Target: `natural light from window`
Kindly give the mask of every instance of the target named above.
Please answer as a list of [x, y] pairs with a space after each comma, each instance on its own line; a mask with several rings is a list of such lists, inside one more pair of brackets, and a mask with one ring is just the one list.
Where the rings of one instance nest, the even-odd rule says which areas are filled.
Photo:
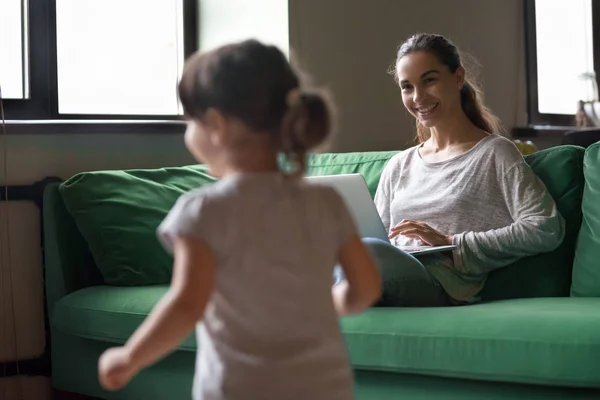
[[183, 0], [162, 0], [158, 1], [136, 0], [56, 0], [57, 13], [57, 67], [59, 112], [65, 114], [154, 115], [174, 115], [181, 114], [176, 88], [184, 60], [183, 21]]
[[23, 38], [23, 33], [22, 25], [23, 17], [22, 0], [0, 0], [0, 84], [2, 91], [2, 97], [5, 99], [22, 99], [28, 97], [27, 82], [25, 79], [24, 58], [23, 43], [28, 43]]
[[200, 30], [200, 49], [209, 50], [222, 45], [251, 38], [276, 46], [289, 57], [289, 8], [288, 1], [282, 0], [199, 0]]
[[583, 74], [593, 73], [594, 69], [593, 60], [593, 50], [591, 6], [591, 0], [535, 0], [538, 86], [538, 111], [542, 114], [576, 114], [578, 101], [591, 96], [589, 82], [581, 78]]

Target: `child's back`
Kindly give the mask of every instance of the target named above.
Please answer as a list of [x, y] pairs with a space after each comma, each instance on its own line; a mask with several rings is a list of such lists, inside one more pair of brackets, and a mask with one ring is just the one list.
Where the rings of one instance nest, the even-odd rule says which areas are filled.
[[217, 265], [213, 295], [207, 306], [203, 322], [199, 327], [198, 374], [194, 391], [197, 398], [255, 398], [247, 393], [259, 393], [268, 387], [269, 399], [351, 399], [352, 378], [331, 297], [331, 277], [340, 247], [356, 230], [340, 197], [331, 188], [301, 183], [274, 172], [235, 176], [184, 195], [161, 226], [158, 232], [168, 245], [168, 238], [174, 235], [193, 235], [206, 242], [214, 250]]
[[[333, 189], [304, 183], [300, 178], [305, 169], [307, 152], [323, 142], [331, 130], [330, 110], [324, 97], [318, 93], [305, 91], [283, 53], [276, 48], [251, 40], [195, 54], [187, 61], [178, 87], [180, 99], [188, 121], [185, 144], [195, 158], [207, 164], [212, 174], [221, 178], [217, 183], [183, 194], [159, 228], [158, 234], [166, 248], [174, 254], [173, 276], [170, 289], [124, 346], [106, 350], [99, 362], [100, 380], [105, 388], [115, 390], [124, 386], [138, 371], [156, 362], [174, 349], [196, 328], [199, 333], [194, 396], [195, 400], [346, 400], [352, 398], [353, 384], [351, 371], [336, 316], [358, 313], [373, 304], [381, 294], [381, 279], [374, 261], [359, 237], [344, 203]], [[332, 270], [338, 261], [347, 279], [332, 287]], [[280, 154], [286, 158], [285, 173], [280, 170]]]

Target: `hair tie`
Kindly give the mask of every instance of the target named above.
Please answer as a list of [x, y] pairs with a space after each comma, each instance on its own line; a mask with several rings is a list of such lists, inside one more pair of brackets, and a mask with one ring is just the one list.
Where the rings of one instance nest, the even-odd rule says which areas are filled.
[[294, 88], [289, 91], [286, 96], [286, 103], [288, 107], [288, 108], [292, 108], [296, 107], [301, 104], [302, 91], [298, 88]]

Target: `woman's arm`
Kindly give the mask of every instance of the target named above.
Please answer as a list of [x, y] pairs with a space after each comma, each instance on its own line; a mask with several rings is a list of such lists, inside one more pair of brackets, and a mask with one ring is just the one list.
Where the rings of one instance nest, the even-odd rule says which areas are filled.
[[109, 349], [99, 360], [100, 381], [106, 389], [114, 390], [123, 386], [141, 369], [153, 364], [171, 352], [192, 333], [198, 321], [202, 319], [206, 305], [212, 292], [215, 269], [215, 259], [212, 251], [204, 242], [196, 238], [185, 236], [172, 237], [175, 257], [171, 287], [167, 293], [157, 304], [151, 313], [122, 348]]
[[514, 262], [524, 257], [554, 250], [562, 243], [565, 231], [564, 220], [558, 211], [555, 203], [542, 181], [535, 174], [524, 161], [512, 167], [504, 174], [502, 184], [505, 203], [514, 221], [508, 226], [483, 232], [465, 232], [453, 236], [453, 243], [458, 245], [458, 250], [454, 252], [454, 261], [458, 270], [463, 270], [468, 273], [486, 273]]
[[393, 199], [393, 191], [392, 189], [394, 177], [400, 174], [396, 170], [398, 166], [396, 161], [397, 157], [393, 156], [388, 162], [382, 171], [376, 192], [374, 197], [374, 201], [380, 217], [387, 232], [390, 232], [391, 219], [390, 206]]

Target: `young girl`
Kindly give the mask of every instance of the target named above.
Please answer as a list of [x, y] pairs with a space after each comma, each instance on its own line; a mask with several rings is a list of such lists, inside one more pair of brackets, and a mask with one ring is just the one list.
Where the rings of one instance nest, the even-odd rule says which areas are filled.
[[[330, 117], [326, 103], [320, 95], [303, 91], [295, 74], [284, 56], [277, 48], [254, 41], [245, 41], [194, 55], [187, 61], [179, 87], [179, 95], [189, 122], [185, 138], [186, 146], [196, 158], [208, 164], [213, 174], [221, 178], [217, 183], [183, 194], [157, 231], [166, 249], [175, 253], [171, 288], [145, 321], [123, 347], [109, 349], [99, 360], [100, 383], [108, 390], [120, 389], [143, 368], [154, 363], [175, 349], [197, 327], [198, 347], [193, 399], [202, 399], [303, 399], [352, 399], [353, 379], [336, 316], [362, 312], [379, 298], [381, 282], [378, 270], [360, 239], [343, 201], [331, 188], [306, 183], [301, 179], [307, 151], [320, 144], [330, 132]], [[341, 265], [347, 278], [342, 284], [331, 287], [332, 269], [337, 262]], [[278, 153], [286, 154], [292, 171], [281, 172], [278, 161]]]

